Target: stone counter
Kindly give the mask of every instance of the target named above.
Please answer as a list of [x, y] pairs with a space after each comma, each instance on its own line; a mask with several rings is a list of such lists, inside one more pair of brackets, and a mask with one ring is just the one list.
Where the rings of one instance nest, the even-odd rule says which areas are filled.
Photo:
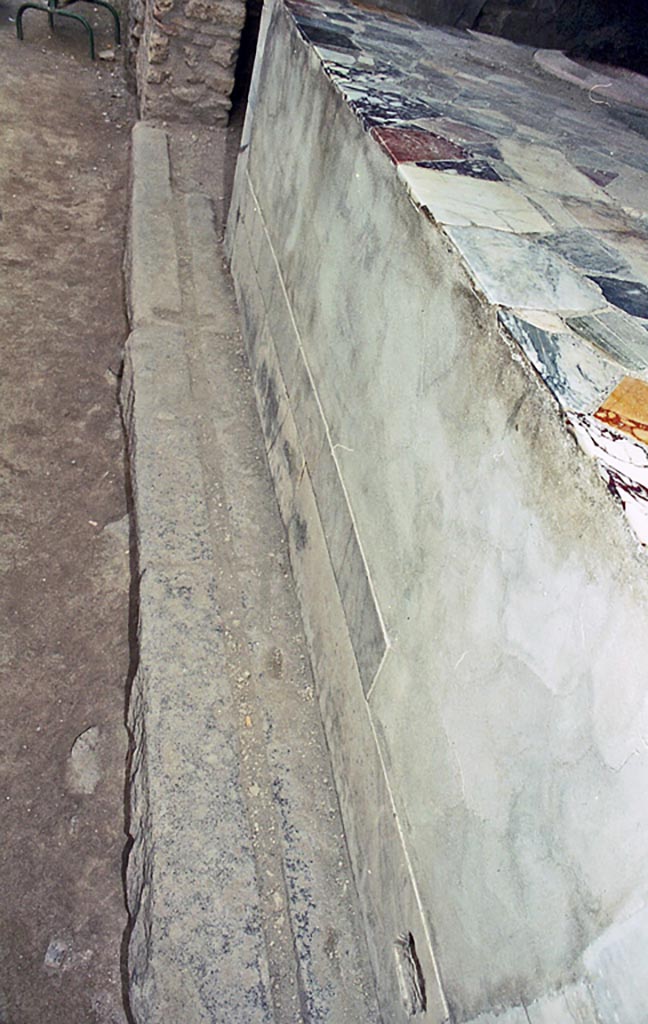
[[229, 247], [270, 462], [291, 551], [355, 871], [386, 1020], [633, 1023], [648, 1019], [648, 969], [645, 965], [648, 832], [647, 575], [648, 507], [648, 148], [640, 79], [624, 78], [607, 100], [605, 83], [566, 81], [553, 57], [497, 39], [435, 28], [343, 3], [273, 3], [265, 10], [229, 225]]

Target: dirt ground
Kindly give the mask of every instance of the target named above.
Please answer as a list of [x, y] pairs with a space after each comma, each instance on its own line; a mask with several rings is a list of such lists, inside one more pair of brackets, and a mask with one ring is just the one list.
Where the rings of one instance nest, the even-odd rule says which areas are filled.
[[[126, 327], [121, 275], [129, 132], [133, 111], [118, 61], [91, 63], [81, 26], [62, 22], [52, 38], [45, 14], [29, 11], [25, 18], [25, 43], [15, 40], [15, 4], [0, 3], [0, 491], [0, 561], [2, 572], [0, 623], [0, 1024], [125, 1024], [120, 963], [126, 918], [122, 882], [124, 847], [124, 768], [127, 749], [124, 708], [129, 667], [129, 571], [127, 501], [117, 386]], [[97, 15], [99, 51], [111, 45], [110, 23], [106, 12]]]

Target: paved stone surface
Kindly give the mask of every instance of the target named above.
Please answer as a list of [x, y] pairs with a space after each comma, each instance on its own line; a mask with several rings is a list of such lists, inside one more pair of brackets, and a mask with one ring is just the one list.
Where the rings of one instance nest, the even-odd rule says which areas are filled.
[[[172, 150], [174, 253], [182, 291], [182, 317], [135, 330], [129, 338], [123, 396], [133, 474], [139, 562], [139, 663], [129, 715], [135, 739], [131, 792], [133, 846], [128, 865], [129, 905], [133, 921], [129, 957], [131, 1009], [138, 1024], [163, 1019], [220, 1022], [371, 1022], [379, 1019], [332, 776], [287, 556], [286, 542], [271, 484], [231, 287], [219, 246], [209, 197], [192, 191], [201, 174], [199, 136], [192, 159], [179, 136]], [[222, 192], [227, 136], [222, 132], [209, 174], [216, 199]], [[134, 133], [134, 163], [161, 138], [156, 130], [140, 124]], [[133, 238], [139, 233], [138, 218], [148, 216], [146, 202], [132, 204]], [[156, 226], [167, 236], [166, 219], [149, 220], [146, 230], [154, 247]]]

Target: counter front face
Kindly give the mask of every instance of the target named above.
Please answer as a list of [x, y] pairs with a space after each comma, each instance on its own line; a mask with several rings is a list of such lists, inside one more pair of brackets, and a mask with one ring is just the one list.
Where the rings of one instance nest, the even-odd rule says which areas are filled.
[[[507, 1011], [506, 1022], [614, 1020], [636, 1024], [648, 1005], [648, 985], [635, 980], [648, 929], [641, 912], [648, 848], [647, 574], [644, 544], [648, 539], [648, 257], [648, 142], [634, 130], [643, 117], [550, 75], [529, 49], [470, 33], [447, 32], [345, 3], [275, 3], [266, 8], [230, 218], [228, 243], [273, 476], [288, 535], [347, 830], [386, 1019], [455, 1020]], [[407, 986], [414, 962], [424, 983], [424, 1006]]]

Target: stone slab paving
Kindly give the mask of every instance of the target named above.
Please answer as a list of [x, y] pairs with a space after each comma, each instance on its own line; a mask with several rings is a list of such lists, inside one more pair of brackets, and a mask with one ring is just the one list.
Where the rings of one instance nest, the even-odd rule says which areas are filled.
[[344, 0], [288, 0], [287, 4], [300, 33], [356, 116], [382, 149], [414, 205], [446, 231], [479, 290], [501, 310], [501, 323], [557, 400], [568, 428], [595, 462], [604, 482], [619, 500], [640, 543], [648, 544], [648, 493], [646, 476], [648, 425], [648, 80], [630, 71], [576, 63], [558, 52], [534, 49], [475, 32], [434, 28], [401, 15], [371, 10]]
[[[161, 1021], [293, 1024], [297, 1022], [370, 1022], [379, 1020], [341, 821], [281, 525], [270, 478], [232, 291], [219, 246], [209, 197], [174, 186], [165, 132], [140, 123], [133, 131], [133, 174], [129, 257], [131, 334], [128, 341], [122, 397], [133, 479], [139, 578], [139, 665], [132, 692], [129, 719], [135, 743], [130, 784], [132, 846], [127, 870], [131, 929], [128, 960], [131, 1009], [138, 1024]], [[170, 286], [161, 289], [157, 266]], [[175, 283], [182, 303], [178, 316]]]

